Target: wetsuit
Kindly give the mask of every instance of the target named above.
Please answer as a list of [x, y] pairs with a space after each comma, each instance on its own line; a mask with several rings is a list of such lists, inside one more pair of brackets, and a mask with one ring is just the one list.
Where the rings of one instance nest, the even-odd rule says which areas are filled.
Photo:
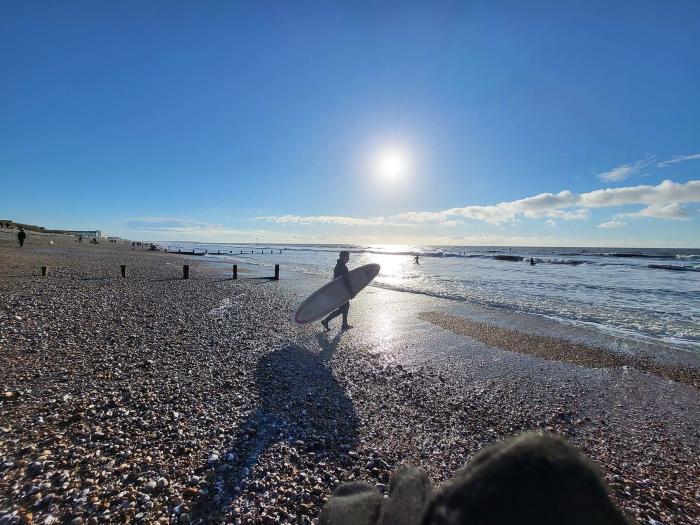
[[[341, 259], [338, 259], [333, 274], [333, 278], [342, 277], [344, 284], [352, 296], [354, 293], [349, 278], [349, 272], [347, 267]], [[348, 326], [347, 319], [350, 305], [348, 301], [326, 317], [323, 322], [326, 324], [337, 316], [342, 314], [343, 318], [343, 326]]]

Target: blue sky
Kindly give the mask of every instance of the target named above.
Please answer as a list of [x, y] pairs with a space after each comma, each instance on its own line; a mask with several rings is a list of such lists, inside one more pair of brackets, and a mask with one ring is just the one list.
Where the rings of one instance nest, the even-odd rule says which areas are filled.
[[[95, 228], [133, 239], [298, 242], [357, 242], [361, 243], [700, 246], [700, 2], [629, 2], [543, 3], [397, 2], [299, 2], [0, 2], [0, 217], [52, 227]], [[378, 165], [389, 152], [400, 157], [403, 168], [392, 183], [385, 181]]]

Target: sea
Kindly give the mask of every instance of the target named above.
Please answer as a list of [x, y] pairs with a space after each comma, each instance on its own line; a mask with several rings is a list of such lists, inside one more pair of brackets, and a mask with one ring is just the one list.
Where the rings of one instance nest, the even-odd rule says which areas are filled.
[[208, 244], [170, 241], [159, 243], [164, 249], [201, 252], [212, 260], [235, 261], [266, 271], [277, 263], [287, 272], [330, 277], [340, 249], [351, 252], [350, 267], [379, 262], [382, 270], [372, 285], [405, 293], [421, 294], [485, 306], [543, 316], [560, 322], [578, 324], [608, 333], [666, 345], [685, 352], [700, 354], [700, 249], [666, 249], [463, 246], [331, 245], [292, 244]]

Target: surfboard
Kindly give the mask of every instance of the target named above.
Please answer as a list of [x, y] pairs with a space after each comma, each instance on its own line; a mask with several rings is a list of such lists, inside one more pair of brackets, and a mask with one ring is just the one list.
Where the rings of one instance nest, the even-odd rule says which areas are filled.
[[[308, 324], [319, 320], [342, 305], [350, 299], [350, 294], [343, 282], [342, 276], [334, 279], [319, 289], [302, 302], [297, 308], [294, 314], [294, 321], [299, 324]], [[356, 294], [370, 283], [378, 274], [380, 270], [380, 264], [368, 264], [350, 270], [348, 274], [352, 287]]]

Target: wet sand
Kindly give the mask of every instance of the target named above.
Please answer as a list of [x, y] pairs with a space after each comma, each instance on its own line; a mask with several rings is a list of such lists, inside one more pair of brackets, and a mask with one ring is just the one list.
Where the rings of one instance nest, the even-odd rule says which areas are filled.
[[487, 345], [544, 359], [564, 362], [590, 368], [612, 368], [631, 367], [660, 377], [700, 388], [700, 369], [670, 365], [655, 362], [647, 358], [621, 354], [601, 348], [590, 346], [560, 338], [525, 333], [472, 320], [464, 317], [435, 312], [422, 312], [419, 317], [436, 325], [481, 342]]
[[[297, 300], [316, 285], [313, 279], [286, 275], [278, 283], [261, 279], [228, 280], [225, 270], [205, 266], [198, 258], [131, 250], [131, 246], [30, 243], [24, 250], [2, 243], [0, 252], [0, 512], [44, 523], [49, 516], [70, 523], [129, 521], [254, 523], [258, 518], [310, 524], [337, 483], [357, 476], [385, 490], [391, 471], [403, 461], [423, 466], [437, 484], [444, 482], [483, 446], [529, 429], [554, 431], [580, 446], [600, 464], [615, 499], [626, 512], [641, 523], [696, 523], [699, 516], [695, 492], [700, 471], [700, 394], [685, 377], [697, 378], [697, 369], [675, 377], [605, 355], [573, 356], [567, 341], [527, 339], [535, 336], [467, 318], [450, 303], [371, 287], [352, 302], [351, 319], [356, 328], [348, 333], [323, 333], [318, 326], [299, 328], [288, 321]], [[181, 280], [181, 264], [191, 264], [191, 280]], [[536, 353], [519, 351], [518, 340], [538, 349]], [[37, 269], [48, 264], [50, 275], [42, 280]], [[119, 278], [119, 264], [127, 264], [127, 279]]]

